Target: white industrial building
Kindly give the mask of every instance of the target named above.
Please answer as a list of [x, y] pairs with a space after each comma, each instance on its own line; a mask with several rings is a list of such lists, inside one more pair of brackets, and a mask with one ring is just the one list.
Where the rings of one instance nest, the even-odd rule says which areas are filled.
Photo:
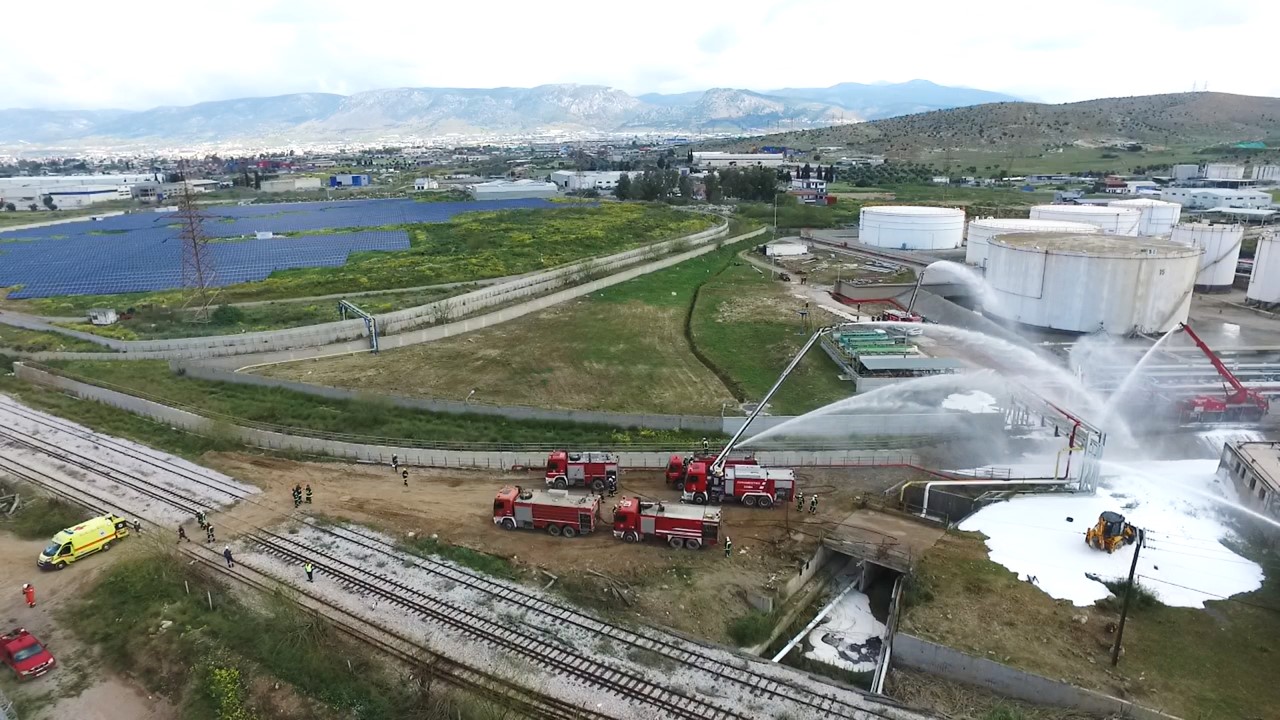
[[754, 166], [777, 167], [782, 165], [785, 160], [785, 155], [780, 153], [733, 153], [705, 151], [701, 152], [693, 152], [693, 164], [698, 167], [714, 167]]
[[1280, 182], [1280, 166], [1276, 165], [1253, 165], [1249, 174], [1251, 179], [1262, 181]]
[[815, 178], [804, 179], [800, 178], [794, 178], [790, 184], [790, 188], [794, 190], [810, 190], [826, 195], [828, 187], [827, 181]]
[[1203, 250], [1161, 239], [1117, 236], [1103, 234], [1081, 235], [1066, 233], [1016, 233], [996, 236], [990, 239], [985, 277], [996, 297], [983, 311], [1000, 318], [1046, 329], [1077, 333], [1103, 332], [1125, 336], [1133, 332], [1161, 334], [1186, 321]]
[[414, 191], [419, 192], [438, 189], [439, 187], [439, 182], [432, 178], [417, 178], [414, 182]]
[[[66, 186], [57, 188], [51, 188], [44, 194], [51, 197], [53, 204], [60, 209], [67, 209], [85, 207], [98, 203], [120, 199], [118, 189], [113, 186]], [[18, 203], [20, 201], [9, 199], [6, 194], [5, 201]], [[33, 198], [28, 202], [40, 202], [40, 200]]]
[[1221, 163], [1208, 163], [1203, 166], [1201, 172], [1201, 176], [1206, 179], [1238, 180], [1244, 178], [1244, 166], [1235, 164]]
[[287, 176], [265, 180], [260, 183], [262, 192], [284, 192], [321, 190], [321, 179], [317, 177], [293, 177]]
[[809, 253], [809, 248], [801, 241], [797, 239], [783, 239], [764, 244], [764, 254], [769, 257], [792, 257], [805, 255]]
[[551, 181], [559, 188], [568, 191], [596, 190], [606, 192], [612, 192], [623, 175], [640, 175], [639, 171], [633, 173], [617, 171], [579, 171], [568, 170], [551, 172]]
[[1208, 210], [1216, 208], [1265, 208], [1273, 203], [1273, 199], [1269, 193], [1247, 189], [1211, 188], [1184, 188], [1172, 187], [1163, 189], [1161, 196], [1162, 201], [1180, 203], [1184, 208], [1192, 210]]
[[1200, 166], [1195, 164], [1178, 164], [1173, 166], [1172, 171], [1172, 175], [1175, 181], [1191, 180], [1200, 176]]
[[554, 183], [537, 181], [525, 179], [511, 181], [505, 180], [497, 180], [489, 182], [467, 185], [466, 189], [477, 200], [501, 200], [535, 198], [549, 198], [556, 197], [559, 193], [559, 189]]

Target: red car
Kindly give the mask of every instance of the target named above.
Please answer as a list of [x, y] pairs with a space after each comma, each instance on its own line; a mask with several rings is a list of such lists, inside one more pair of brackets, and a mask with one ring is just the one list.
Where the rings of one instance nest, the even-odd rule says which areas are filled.
[[13, 669], [20, 681], [31, 679], [47, 672], [55, 667], [56, 661], [49, 651], [32, 635], [22, 627], [5, 634], [0, 634], [0, 660]]

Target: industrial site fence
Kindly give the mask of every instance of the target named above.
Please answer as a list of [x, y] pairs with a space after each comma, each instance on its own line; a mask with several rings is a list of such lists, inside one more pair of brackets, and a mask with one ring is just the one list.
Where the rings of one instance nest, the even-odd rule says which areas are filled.
[[[259, 423], [247, 424], [241, 419], [202, 411], [190, 406], [176, 406], [144, 397], [129, 389], [114, 389], [22, 362], [14, 364], [16, 377], [26, 382], [62, 390], [84, 399], [100, 402], [181, 429], [199, 434], [231, 436], [248, 445], [268, 449], [314, 455], [324, 455], [366, 462], [389, 463], [392, 455], [397, 455], [402, 463], [421, 466], [508, 469], [544, 466], [549, 449], [563, 449], [549, 446], [514, 449], [478, 448], [432, 448], [412, 447], [406, 439], [385, 438], [386, 443], [361, 441], [368, 438], [322, 433], [305, 434], [305, 430]], [[803, 467], [918, 466], [921, 461], [915, 453], [903, 450], [850, 450], [779, 449], [758, 451], [757, 458], [769, 464]], [[632, 468], [664, 468], [674, 448], [667, 446], [653, 451], [623, 445], [607, 449], [617, 453], [621, 466]]]
[[[521, 276], [440, 301], [377, 316], [379, 332], [392, 334], [430, 323], [446, 323], [456, 318], [487, 308], [503, 305], [525, 297], [542, 294], [561, 286], [587, 280], [592, 274], [675, 253], [686, 247], [704, 246], [728, 235], [727, 222], [715, 227], [698, 233], [641, 247], [604, 257], [588, 259], [550, 270]], [[3, 319], [6, 323], [30, 329], [51, 331], [90, 341], [131, 356], [140, 355], [153, 359], [234, 355], [314, 347], [367, 338], [365, 323], [360, 318], [301, 327], [228, 335], [158, 340], [123, 341], [59, 327], [45, 322], [8, 315]], [[736, 238], [758, 235], [763, 229]]]

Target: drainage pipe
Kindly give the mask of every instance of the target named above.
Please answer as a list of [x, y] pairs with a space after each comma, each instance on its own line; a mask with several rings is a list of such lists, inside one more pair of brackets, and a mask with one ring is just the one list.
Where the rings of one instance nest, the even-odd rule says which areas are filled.
[[[979, 480], [926, 481], [922, 502], [922, 510], [919, 517], [928, 517], [928, 503], [930, 490], [934, 486], [952, 486], [959, 485], [1000, 487], [1014, 485], [1051, 485], [1060, 486], [1069, 484], [1069, 480], [1049, 479], [1026, 479], [1022, 480], [987, 481]], [[916, 481], [904, 485], [903, 492], [907, 485], [920, 483]]]
[[775, 656], [771, 658], [771, 662], [778, 663], [784, 657], [826, 617], [840, 600], [852, 590], [857, 587], [861, 579], [861, 574], [859, 578], [855, 579], [828, 603], [803, 630], [790, 640]]

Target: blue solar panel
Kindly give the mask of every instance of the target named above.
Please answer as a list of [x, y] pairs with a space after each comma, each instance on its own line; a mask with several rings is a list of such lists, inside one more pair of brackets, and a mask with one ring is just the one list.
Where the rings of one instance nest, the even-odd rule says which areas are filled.
[[[364, 228], [407, 223], [443, 222], [460, 213], [473, 211], [557, 207], [545, 200], [535, 199], [457, 203], [422, 203], [411, 200], [395, 199], [214, 207], [207, 208], [204, 231], [210, 238], [250, 238], [209, 244], [218, 286], [262, 280], [276, 270], [343, 265], [351, 252], [403, 250], [409, 247], [408, 234], [402, 231], [355, 231], [348, 233], [256, 239], [253, 234], [260, 231], [289, 234], [336, 228]], [[134, 213], [102, 219], [0, 233], [0, 287], [23, 286], [8, 296], [15, 299], [84, 294], [111, 294], [172, 289], [182, 286], [182, 244], [178, 237], [179, 220], [173, 213]]]

